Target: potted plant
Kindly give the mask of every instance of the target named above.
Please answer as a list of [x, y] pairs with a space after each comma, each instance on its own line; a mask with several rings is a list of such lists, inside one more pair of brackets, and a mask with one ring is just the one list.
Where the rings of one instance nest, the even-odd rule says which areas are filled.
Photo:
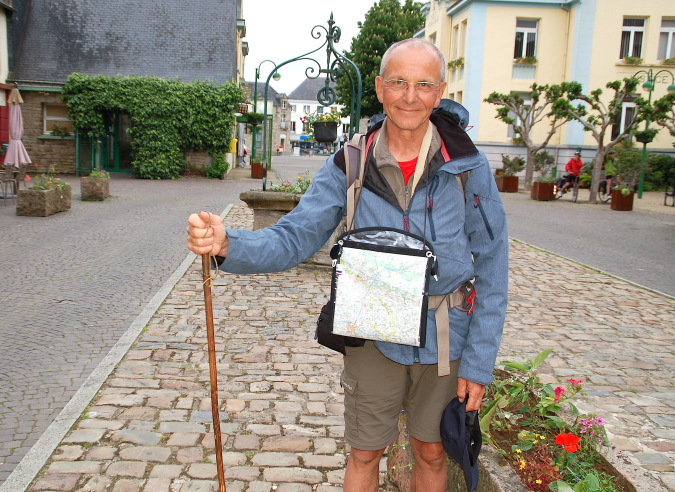
[[264, 118], [264, 114], [253, 112], [249, 113], [248, 112], [245, 116], [247, 121], [250, 125], [256, 126], [262, 124]]
[[525, 165], [525, 161], [522, 157], [518, 156], [512, 158], [502, 154], [503, 169], [503, 173], [496, 175], [495, 179], [499, 191], [509, 193], [518, 193], [519, 179], [516, 174], [524, 169]]
[[641, 173], [649, 171], [649, 164], [642, 162], [642, 153], [637, 150], [632, 148], [630, 142], [627, 141], [623, 143], [624, 149], [618, 151], [615, 163], [615, 168], [616, 175], [613, 181], [613, 188], [611, 198], [611, 209], [618, 211], [632, 211], [634, 198], [634, 189]]
[[80, 177], [81, 195], [81, 201], [102, 201], [110, 195], [109, 188], [110, 175], [106, 170], [95, 169], [87, 176]]
[[52, 167], [50, 172], [35, 178], [31, 189], [17, 190], [17, 207], [16, 214], [20, 216], [35, 216], [42, 217], [51, 215], [58, 212], [69, 210], [71, 206], [72, 191], [70, 185], [58, 177], [54, 176], [54, 168]]
[[670, 58], [662, 59], [661, 62], [662, 65], [671, 65], [669, 66], [675, 65], [675, 57]]
[[544, 201], [551, 201], [555, 199], [555, 177], [551, 176], [547, 176], [555, 162], [555, 158], [545, 150], [536, 154], [534, 160], [534, 170], [540, 172], [541, 174], [533, 184], [531, 191], [531, 198], [535, 200]]
[[464, 57], [460, 57], [452, 61], [447, 64], [449, 70], [454, 70], [463, 66], [465, 62]]
[[251, 156], [250, 160], [251, 164], [251, 177], [255, 179], [262, 179], [264, 172], [263, 164], [263, 160], [261, 155], [257, 155], [255, 156]]
[[537, 64], [538, 60], [535, 56], [528, 56], [526, 57], [520, 57], [516, 58], [515, 63], [518, 64], [533, 65]]
[[307, 132], [316, 142], [323, 143], [331, 143], [337, 141], [337, 130], [338, 126], [341, 122], [341, 117], [335, 108], [326, 113], [310, 113], [300, 120], [304, 123], [305, 128], [310, 127], [312, 128], [312, 132]]
[[643, 63], [643, 59], [638, 57], [635, 57], [629, 56], [624, 58], [623, 59], [623, 63], [627, 65], [639, 66]]
[[646, 130], [636, 131], [634, 134], [637, 141], [641, 143], [647, 144], [652, 142], [659, 130], [653, 129], [644, 129]]

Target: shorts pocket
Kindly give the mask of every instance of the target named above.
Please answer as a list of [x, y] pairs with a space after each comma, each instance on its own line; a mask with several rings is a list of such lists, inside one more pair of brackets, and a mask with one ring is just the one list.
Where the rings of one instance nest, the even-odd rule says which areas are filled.
[[358, 381], [354, 378], [342, 372], [340, 383], [344, 390], [345, 422], [347, 428], [346, 430], [348, 434], [356, 437], [358, 431], [357, 416], [357, 408], [356, 404], [357, 394], [357, 389]]

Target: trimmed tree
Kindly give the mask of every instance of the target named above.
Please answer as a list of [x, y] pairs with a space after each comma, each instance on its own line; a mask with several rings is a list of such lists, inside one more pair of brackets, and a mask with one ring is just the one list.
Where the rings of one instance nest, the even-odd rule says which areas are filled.
[[[424, 25], [425, 18], [421, 11], [421, 4], [406, 0], [403, 5], [397, 0], [380, 0], [369, 9], [363, 22], [358, 21], [359, 34], [352, 38], [350, 50], [343, 53], [358, 67], [361, 74], [363, 87], [361, 106], [361, 116], [369, 116], [382, 112], [382, 104], [378, 101], [375, 89], [375, 79], [379, 74], [382, 57], [391, 44], [401, 40], [409, 38]], [[336, 92], [338, 102], [343, 105], [342, 116], [349, 116], [349, 109], [351, 105], [351, 92], [349, 78], [345, 73], [336, 80]]]
[[[630, 121], [624, 121], [624, 127], [615, 137], [611, 139], [611, 127], [621, 115], [623, 103], [634, 93], [638, 85], [638, 79], [632, 77], [619, 80], [608, 82], [605, 87], [613, 91], [613, 98], [606, 105], [601, 99], [602, 89], [598, 88], [587, 95], [579, 93], [575, 95], [574, 99], [586, 103], [575, 106], [568, 103], [561, 111], [571, 119], [578, 121], [583, 125], [585, 131], [590, 132], [597, 143], [597, 151], [592, 176], [590, 191], [589, 203], [596, 203], [603, 162], [607, 153], [613, 146], [626, 139], [637, 129], [637, 125], [646, 118], [650, 110], [649, 106], [646, 100], [640, 97], [635, 100], [635, 111]], [[608, 128], [610, 132], [610, 141], [605, 144], [605, 139]]]
[[671, 135], [675, 137], [675, 94], [667, 94], [653, 103], [652, 113], [650, 117], [654, 122], [668, 130]]
[[[570, 99], [581, 93], [581, 85], [576, 82], [567, 82], [560, 85], [539, 85], [535, 83], [531, 87], [531, 100], [526, 100], [516, 93], [510, 94], [491, 93], [484, 101], [498, 106], [496, 118], [512, 126], [513, 124], [515, 139], [527, 148], [525, 184], [526, 189], [531, 188], [535, 163], [535, 154], [545, 148], [556, 131], [571, 118], [566, 110]], [[532, 127], [545, 120], [549, 122], [549, 130], [543, 141], [539, 143], [535, 143], [532, 137]]]

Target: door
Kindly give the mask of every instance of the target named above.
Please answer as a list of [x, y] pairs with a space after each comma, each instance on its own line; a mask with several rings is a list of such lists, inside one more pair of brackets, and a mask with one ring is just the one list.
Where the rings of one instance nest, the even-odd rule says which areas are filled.
[[133, 172], [132, 161], [131, 135], [129, 132], [131, 125], [129, 116], [124, 114], [115, 113], [106, 115], [105, 119], [108, 132], [107, 138], [102, 141], [102, 146], [101, 153], [105, 155], [104, 162], [104, 168], [110, 172]]

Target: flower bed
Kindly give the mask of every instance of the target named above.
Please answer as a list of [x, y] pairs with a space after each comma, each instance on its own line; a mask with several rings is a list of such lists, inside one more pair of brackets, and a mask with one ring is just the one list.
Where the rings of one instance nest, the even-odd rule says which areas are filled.
[[[484, 440], [494, 446], [521, 478], [522, 482], [531, 490], [541, 492], [635, 492], [634, 487], [602, 456], [609, 446], [602, 418], [594, 415], [581, 416], [572, 401], [575, 396], [583, 394], [582, 381], [571, 378], [561, 385], [542, 384], [535, 372], [553, 350], [547, 349], [533, 359], [523, 362], [503, 362], [497, 365], [504, 368], [495, 370], [495, 380], [488, 388], [481, 412], [481, 428], [484, 434]], [[568, 420], [561, 416], [569, 411]]]

